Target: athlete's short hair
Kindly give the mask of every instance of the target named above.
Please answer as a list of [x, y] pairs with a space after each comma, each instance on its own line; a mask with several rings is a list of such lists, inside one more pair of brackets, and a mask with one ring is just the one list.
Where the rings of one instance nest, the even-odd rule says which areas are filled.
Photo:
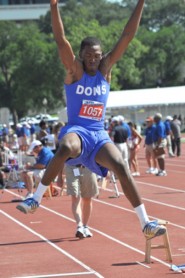
[[90, 46], [99, 45], [101, 48], [101, 44], [102, 45], [100, 40], [98, 38], [94, 37], [87, 37], [83, 39], [81, 43], [80, 50], [81, 52], [85, 47], [86, 46]]

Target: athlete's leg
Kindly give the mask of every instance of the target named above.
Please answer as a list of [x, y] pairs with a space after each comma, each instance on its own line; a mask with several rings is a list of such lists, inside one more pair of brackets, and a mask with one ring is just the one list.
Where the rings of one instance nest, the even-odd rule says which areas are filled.
[[121, 156], [119, 151], [113, 144], [107, 143], [99, 150], [96, 156], [96, 162], [109, 169], [115, 172], [119, 179], [123, 190], [126, 196], [132, 205], [139, 219], [141, 226], [146, 238], [149, 239], [163, 234], [166, 232], [166, 228], [163, 226], [158, 224], [158, 221], [149, 221], [148, 216], [146, 212], [144, 204], [143, 205], [135, 183], [133, 178], [125, 164]]
[[145, 207], [141, 200], [137, 187], [133, 178], [128, 168], [122, 158], [119, 151], [113, 144], [107, 143], [100, 149], [96, 156], [96, 162], [107, 168], [111, 170], [115, 173], [119, 180], [121, 184], [122, 189], [125, 195], [130, 202], [134, 208], [139, 219], [142, 229], [144, 229], [144, 228], [149, 221], [145, 208]]
[[133, 178], [128, 168], [123, 160], [121, 155], [119, 151], [113, 144], [107, 143], [99, 150], [96, 156], [96, 162], [105, 167], [111, 170], [115, 173], [119, 180], [121, 184], [124, 193], [132, 205], [135, 207], [139, 206], [142, 202], [135, 183]]
[[80, 155], [81, 151], [81, 141], [78, 135], [74, 133], [69, 133], [64, 136], [56, 153], [52, 160], [50, 162], [47, 168], [41, 181], [43, 185], [48, 185], [53, 181], [64, 166], [65, 161], [69, 158], [75, 158]]

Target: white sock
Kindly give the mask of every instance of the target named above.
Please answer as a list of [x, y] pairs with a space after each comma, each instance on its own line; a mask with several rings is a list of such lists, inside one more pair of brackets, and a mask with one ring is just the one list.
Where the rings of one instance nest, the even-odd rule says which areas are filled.
[[48, 187], [48, 186], [43, 185], [41, 182], [40, 182], [36, 191], [33, 196], [34, 199], [39, 203], [41, 203], [41, 200]]
[[144, 204], [143, 204], [139, 205], [140, 206], [134, 208], [135, 211], [139, 219], [142, 229], [142, 231], [144, 227], [149, 221], [148, 215], [147, 215]]

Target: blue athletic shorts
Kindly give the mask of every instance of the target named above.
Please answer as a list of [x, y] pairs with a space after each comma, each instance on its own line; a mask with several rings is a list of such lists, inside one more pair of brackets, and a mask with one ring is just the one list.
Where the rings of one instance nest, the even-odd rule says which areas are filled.
[[78, 134], [78, 135], [81, 139], [82, 145], [82, 150], [81, 155], [74, 159], [69, 159], [65, 162], [70, 165], [76, 165], [81, 164], [90, 169], [90, 170], [98, 175], [105, 177], [107, 175], [108, 169], [96, 163], [95, 158], [97, 153], [102, 146], [107, 143], [113, 143], [108, 134], [106, 130], [90, 131], [82, 126], [74, 125], [67, 125], [61, 129], [58, 139], [61, 140], [65, 135], [69, 133], [73, 133]]

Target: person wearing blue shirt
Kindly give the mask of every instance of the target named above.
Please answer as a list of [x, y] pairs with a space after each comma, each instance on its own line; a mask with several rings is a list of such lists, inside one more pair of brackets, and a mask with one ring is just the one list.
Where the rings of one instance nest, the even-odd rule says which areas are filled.
[[37, 186], [41, 179], [44, 173], [47, 166], [54, 155], [52, 151], [47, 147], [43, 146], [41, 141], [37, 140], [34, 140], [31, 144], [30, 149], [29, 147], [29, 152], [33, 153], [36, 157], [36, 161], [34, 165], [31, 165], [29, 162], [25, 167], [25, 168], [21, 173], [21, 179], [25, 184], [26, 189], [27, 187], [28, 192], [25, 198], [25, 199], [29, 198], [33, 196], [34, 185]]
[[31, 142], [35, 140], [36, 138], [36, 128], [34, 124], [35, 123], [29, 122], [30, 128]]
[[154, 147], [154, 151], [156, 154], [157, 162], [158, 160], [159, 172], [155, 175], [158, 176], [166, 176], [167, 174], [165, 168], [165, 153], [164, 149], [165, 149], [167, 144], [166, 139], [166, 130], [164, 122], [162, 120], [162, 116], [160, 113], [156, 113], [154, 117], [154, 121], [156, 125], [156, 128], [154, 133], [153, 134]]
[[124, 116], [120, 115], [118, 115], [119, 120], [120, 124], [124, 127], [122, 128], [126, 128], [127, 130], [128, 138], [131, 137], [131, 130], [129, 125], [127, 125], [129, 124], [125, 122], [125, 120]]
[[145, 149], [145, 156], [147, 163], [148, 167], [149, 167], [146, 173], [151, 174], [157, 174], [158, 172], [157, 166], [157, 162], [155, 156], [153, 148], [153, 135], [155, 132], [156, 127], [155, 125], [152, 117], [147, 117], [146, 120], [146, 128], [144, 133], [145, 137], [145, 141], [144, 145]]
[[24, 122], [21, 128], [21, 144], [20, 149], [23, 151], [27, 151], [30, 144], [30, 127], [27, 122]]
[[2, 135], [2, 139], [5, 143], [7, 147], [8, 146], [9, 140], [9, 130], [6, 124], [3, 124]]

